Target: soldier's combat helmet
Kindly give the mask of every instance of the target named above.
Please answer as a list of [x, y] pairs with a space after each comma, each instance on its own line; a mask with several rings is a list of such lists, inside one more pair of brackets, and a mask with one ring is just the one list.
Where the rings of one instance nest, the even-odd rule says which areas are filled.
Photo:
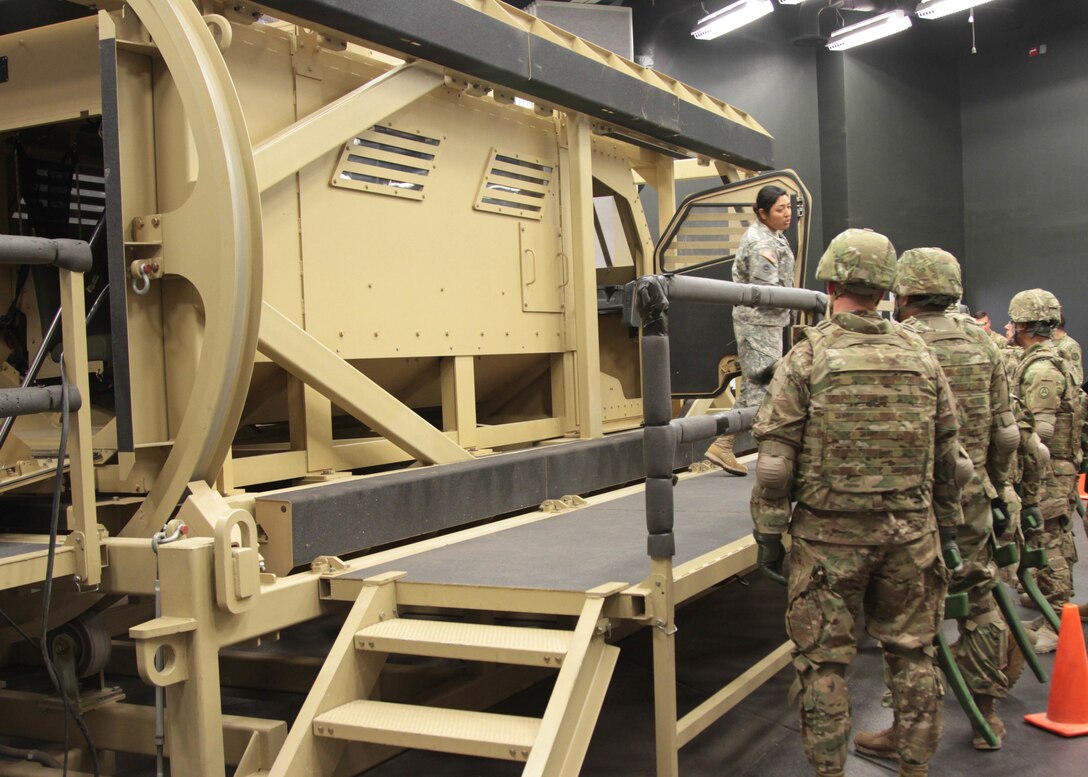
[[834, 238], [821, 258], [816, 271], [817, 280], [836, 282], [847, 292], [865, 295], [892, 290], [896, 273], [896, 252], [890, 240], [883, 235], [868, 229], [848, 229]]
[[1055, 326], [1060, 321], [1061, 315], [1060, 303], [1053, 294], [1043, 289], [1037, 288], [1019, 292], [1010, 301], [1008, 313], [1011, 321], [1016, 323], [1025, 322], [1048, 322]]
[[896, 295], [947, 297], [959, 299], [963, 292], [960, 267], [955, 257], [944, 249], [930, 247], [906, 250], [900, 257], [897, 264], [894, 291]]

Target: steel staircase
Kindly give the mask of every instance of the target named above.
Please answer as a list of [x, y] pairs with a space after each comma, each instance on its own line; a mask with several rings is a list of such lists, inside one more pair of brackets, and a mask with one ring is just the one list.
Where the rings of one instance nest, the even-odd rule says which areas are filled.
[[[573, 631], [401, 617], [398, 612], [397, 585], [398, 572], [367, 579], [270, 771], [253, 773], [282, 777], [327, 777], [353, 775], [404, 747], [524, 762], [523, 776], [566, 777], [578, 774], [620, 650], [605, 642], [607, 620], [601, 617], [606, 598], [615, 588], [587, 592], [584, 606]], [[388, 702], [377, 698], [378, 680], [389, 654], [462, 660], [555, 669], [559, 673], [542, 719], [452, 708]]]

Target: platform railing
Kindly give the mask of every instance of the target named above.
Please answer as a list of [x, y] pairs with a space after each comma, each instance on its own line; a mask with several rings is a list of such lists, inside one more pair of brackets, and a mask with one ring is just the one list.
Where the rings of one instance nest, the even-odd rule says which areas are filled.
[[[101, 579], [101, 553], [95, 502], [91, 419], [89, 406], [88, 352], [85, 321], [86, 317], [83, 276], [92, 266], [92, 249], [87, 241], [0, 235], [0, 264], [44, 265], [58, 267], [61, 304], [62, 368], [68, 384], [68, 411], [72, 413], [67, 449], [59, 452], [57, 467], [63, 470], [65, 454], [69, 460], [73, 519], [65, 544], [75, 551], [76, 583], [82, 586], [97, 586]], [[42, 412], [56, 412], [64, 410], [61, 387], [25, 387], [0, 390], [0, 417]]]
[[734, 434], [751, 429], [757, 409], [745, 408], [708, 415], [673, 419], [671, 365], [668, 332], [668, 312], [670, 301], [677, 301], [787, 309], [823, 313], [829, 299], [822, 292], [668, 275], [653, 275], [640, 277], [629, 290], [633, 319], [641, 323], [641, 359], [644, 419], [645, 505], [651, 568], [654, 681], [657, 777], [678, 776], [678, 750], [786, 664], [790, 655], [790, 642], [784, 644], [679, 721], [677, 716], [675, 650], [675, 601], [673, 588], [674, 524], [674, 456], [677, 442], [692, 442], [726, 434]]

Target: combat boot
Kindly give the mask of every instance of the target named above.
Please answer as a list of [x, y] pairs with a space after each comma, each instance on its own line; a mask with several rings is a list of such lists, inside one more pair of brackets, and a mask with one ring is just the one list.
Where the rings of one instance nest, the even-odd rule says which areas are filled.
[[734, 436], [723, 436], [716, 439], [712, 445], [708, 448], [705, 454], [706, 459], [721, 467], [724, 471], [737, 476], [747, 476], [748, 470], [746, 466], [737, 461], [733, 452]]
[[859, 732], [854, 739], [854, 745], [858, 752], [874, 757], [898, 762], [899, 757], [896, 745], [896, 728], [894, 724], [881, 732]]
[[1006, 734], [1006, 728], [1003, 722], [997, 715], [995, 711], [996, 697], [984, 695], [974, 695], [975, 701], [983, 717], [998, 739], [997, 746], [990, 745], [984, 738], [977, 734], [973, 737], [972, 744], [975, 750], [996, 750], [1001, 748]]
[[1029, 638], [1032, 639], [1034, 650], [1037, 655], [1041, 655], [1053, 652], [1057, 649], [1058, 635], [1049, 622], [1044, 622], [1035, 630], [1029, 633]]
[[898, 777], [928, 777], [928, 764], [910, 764], [905, 762], [900, 764]]

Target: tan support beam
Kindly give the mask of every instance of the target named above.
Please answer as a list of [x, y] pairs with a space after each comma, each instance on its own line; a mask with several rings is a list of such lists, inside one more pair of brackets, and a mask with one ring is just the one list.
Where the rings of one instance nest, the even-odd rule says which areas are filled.
[[603, 433], [597, 307], [595, 239], [591, 135], [591, 126], [586, 118], [573, 114], [567, 116], [566, 125], [570, 173], [569, 184], [572, 253], [571, 258], [572, 291], [574, 314], [574, 351], [575, 355], [577, 410], [580, 438], [585, 439], [601, 437]]
[[475, 404], [474, 359], [470, 356], [449, 356], [441, 359], [441, 386], [443, 431], [457, 433], [459, 444], [465, 448], [477, 448], [476, 435], [477, 414]]
[[186, 680], [166, 686], [166, 735], [170, 743], [171, 773], [181, 775], [201, 775], [205, 777], [224, 777], [224, 732], [218, 659], [217, 610], [214, 583], [215, 576], [212, 538], [187, 539], [162, 546], [158, 554], [161, 578], [162, 611], [164, 618], [193, 619], [197, 627], [188, 633], [185, 654], [174, 657], [188, 671]]
[[663, 232], [671, 220], [677, 210], [675, 162], [671, 159], [666, 157], [659, 157], [655, 167], [656, 180], [655, 187], [658, 198], [658, 213], [659, 231]]
[[70, 416], [68, 450], [75, 532], [66, 541], [76, 548], [78, 574], [83, 585], [97, 585], [101, 580], [101, 561], [96, 513], [91, 420], [91, 406], [88, 373], [88, 356], [85, 325], [84, 283], [82, 275], [62, 269], [59, 274], [62, 316], [63, 360], [66, 377], [69, 383], [77, 389], [82, 399], [82, 407]]
[[418, 459], [427, 463], [442, 464], [473, 460], [473, 456], [425, 421], [413, 411], [345, 361], [270, 305], [264, 301], [258, 340], [258, 350], [300, 380], [316, 389], [346, 411]]
[[779, 671], [791, 663], [792, 642], [788, 640], [686, 715], [678, 723], [678, 746], [683, 747], [765, 683]]
[[259, 189], [263, 192], [356, 134], [376, 124], [422, 97], [444, 83], [443, 75], [423, 69], [419, 64], [406, 64], [379, 76], [284, 129], [254, 148], [254, 153]]
[[653, 582], [652, 609], [653, 613], [652, 634], [657, 777], [679, 777], [678, 752], [679, 746], [677, 708], [675, 628], [675, 603], [673, 591], [673, 579], [672, 558], [665, 557], [651, 559], [652, 572], [649, 579]]

